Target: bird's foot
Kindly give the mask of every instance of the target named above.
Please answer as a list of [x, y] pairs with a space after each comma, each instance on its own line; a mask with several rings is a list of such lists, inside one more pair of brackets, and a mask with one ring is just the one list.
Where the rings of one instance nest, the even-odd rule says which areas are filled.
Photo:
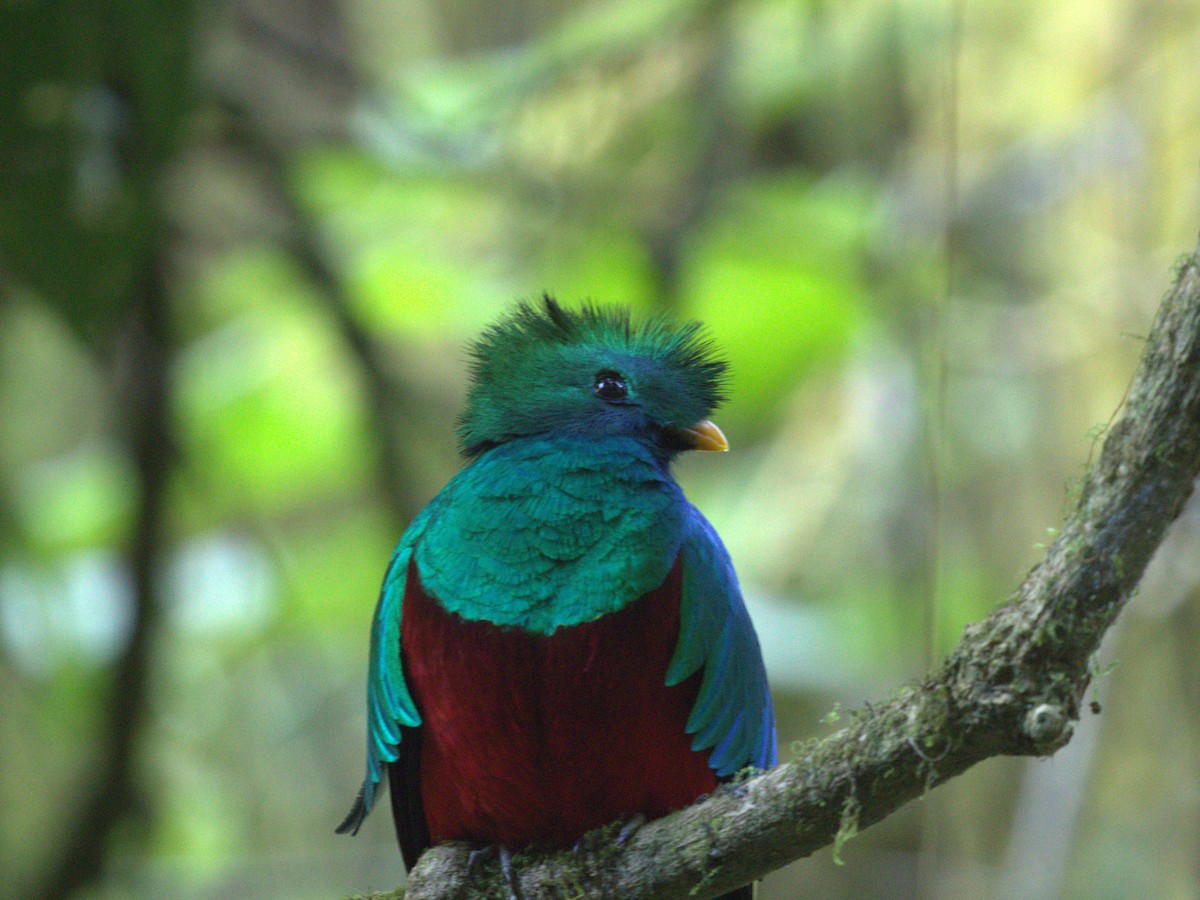
[[500, 865], [507, 885], [509, 890], [509, 900], [520, 900], [513, 869], [511, 853], [504, 847], [499, 848]]
[[643, 815], [639, 813], [633, 816], [630, 820], [623, 825], [617, 837], [615, 842], [618, 847], [622, 846], [647, 822], [647, 818]]
[[498, 848], [494, 845], [482, 847], [471, 850], [468, 857], [468, 870], [469, 874], [474, 875], [477, 867], [489, 860], [497, 853]]
[[[576, 840], [571, 849], [571, 855], [577, 858], [586, 851], [590, 851], [607, 845], [608, 837], [612, 832], [609, 826], [586, 833]], [[645, 815], [638, 813], [623, 823], [617, 835], [613, 841], [614, 846], [621, 847], [648, 821]]]
[[497, 856], [508, 890], [508, 900], [521, 900], [517, 887], [511, 853], [507, 848], [499, 845], [489, 845], [470, 851], [468, 858], [468, 872], [474, 876], [477, 867]]

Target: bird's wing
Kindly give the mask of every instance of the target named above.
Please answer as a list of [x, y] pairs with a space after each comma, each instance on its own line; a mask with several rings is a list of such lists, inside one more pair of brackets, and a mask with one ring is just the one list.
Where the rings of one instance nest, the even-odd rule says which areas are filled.
[[768, 768], [775, 765], [777, 757], [773, 709], [758, 641], [742, 598], [730, 557], [713, 527], [692, 507], [686, 520], [681, 552], [682, 580], [680, 636], [667, 672], [666, 683], [675, 686], [703, 668], [701, 685], [686, 728], [693, 735], [692, 750], [701, 751], [711, 748], [710, 765], [719, 777], [728, 777], [745, 767]]
[[385, 765], [399, 759], [402, 731], [420, 726], [421, 718], [404, 679], [401, 651], [401, 617], [408, 567], [415, 543], [423, 530], [432, 508], [432, 503], [414, 521], [399, 542], [386, 571], [371, 630], [367, 701], [367, 751], [366, 772], [362, 787], [351, 811], [337, 829], [337, 833], [356, 833], [374, 804], [385, 775]]

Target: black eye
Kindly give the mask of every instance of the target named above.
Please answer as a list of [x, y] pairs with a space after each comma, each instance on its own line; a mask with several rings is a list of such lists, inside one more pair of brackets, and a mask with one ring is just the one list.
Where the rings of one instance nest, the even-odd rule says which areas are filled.
[[613, 402], [623, 400], [627, 395], [627, 387], [623, 378], [617, 373], [610, 371], [602, 371], [596, 377], [593, 388], [594, 393], [603, 400]]

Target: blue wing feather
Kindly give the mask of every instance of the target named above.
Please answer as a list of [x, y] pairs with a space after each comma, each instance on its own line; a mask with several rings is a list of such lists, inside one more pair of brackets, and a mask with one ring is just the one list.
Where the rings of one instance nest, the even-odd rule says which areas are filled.
[[712, 750], [709, 763], [720, 777], [728, 777], [747, 766], [766, 769], [776, 764], [777, 756], [774, 719], [770, 695], [758, 641], [744, 604], [729, 555], [712, 526], [696, 509], [688, 508], [681, 552], [682, 584], [680, 637], [666, 676], [667, 685], [678, 684], [702, 669], [704, 674], [686, 729], [693, 737], [693, 750]]
[[414, 545], [429, 515], [428, 506], [404, 534], [393, 555], [385, 574], [371, 629], [367, 698], [367, 749], [366, 772], [360, 792], [350, 813], [337, 829], [337, 833], [356, 833], [375, 803], [384, 778], [384, 764], [397, 761], [402, 727], [415, 727], [421, 725], [421, 718], [404, 679], [400, 650], [402, 605], [406, 584], [406, 576]]

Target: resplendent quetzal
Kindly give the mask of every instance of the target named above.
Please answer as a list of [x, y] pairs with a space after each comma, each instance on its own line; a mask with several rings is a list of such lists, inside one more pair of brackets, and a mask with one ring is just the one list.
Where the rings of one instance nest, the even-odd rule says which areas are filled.
[[760, 651], [728, 553], [710, 524], [685, 498], [668, 469], [673, 457], [687, 449], [726, 450], [728, 442], [707, 416], [721, 401], [726, 368], [695, 323], [678, 326], [661, 317], [633, 324], [627, 311], [588, 306], [570, 312], [548, 297], [538, 306], [524, 304], [485, 332], [472, 348], [472, 381], [458, 433], [467, 464], [414, 520], [398, 544], [385, 575], [371, 630], [366, 777], [354, 807], [337, 831], [356, 832], [388, 780], [399, 843], [408, 868], [430, 844], [453, 838], [506, 848], [569, 846], [588, 830], [622, 818], [660, 816], [687, 805], [745, 767], [769, 768], [777, 761], [773, 711]]

